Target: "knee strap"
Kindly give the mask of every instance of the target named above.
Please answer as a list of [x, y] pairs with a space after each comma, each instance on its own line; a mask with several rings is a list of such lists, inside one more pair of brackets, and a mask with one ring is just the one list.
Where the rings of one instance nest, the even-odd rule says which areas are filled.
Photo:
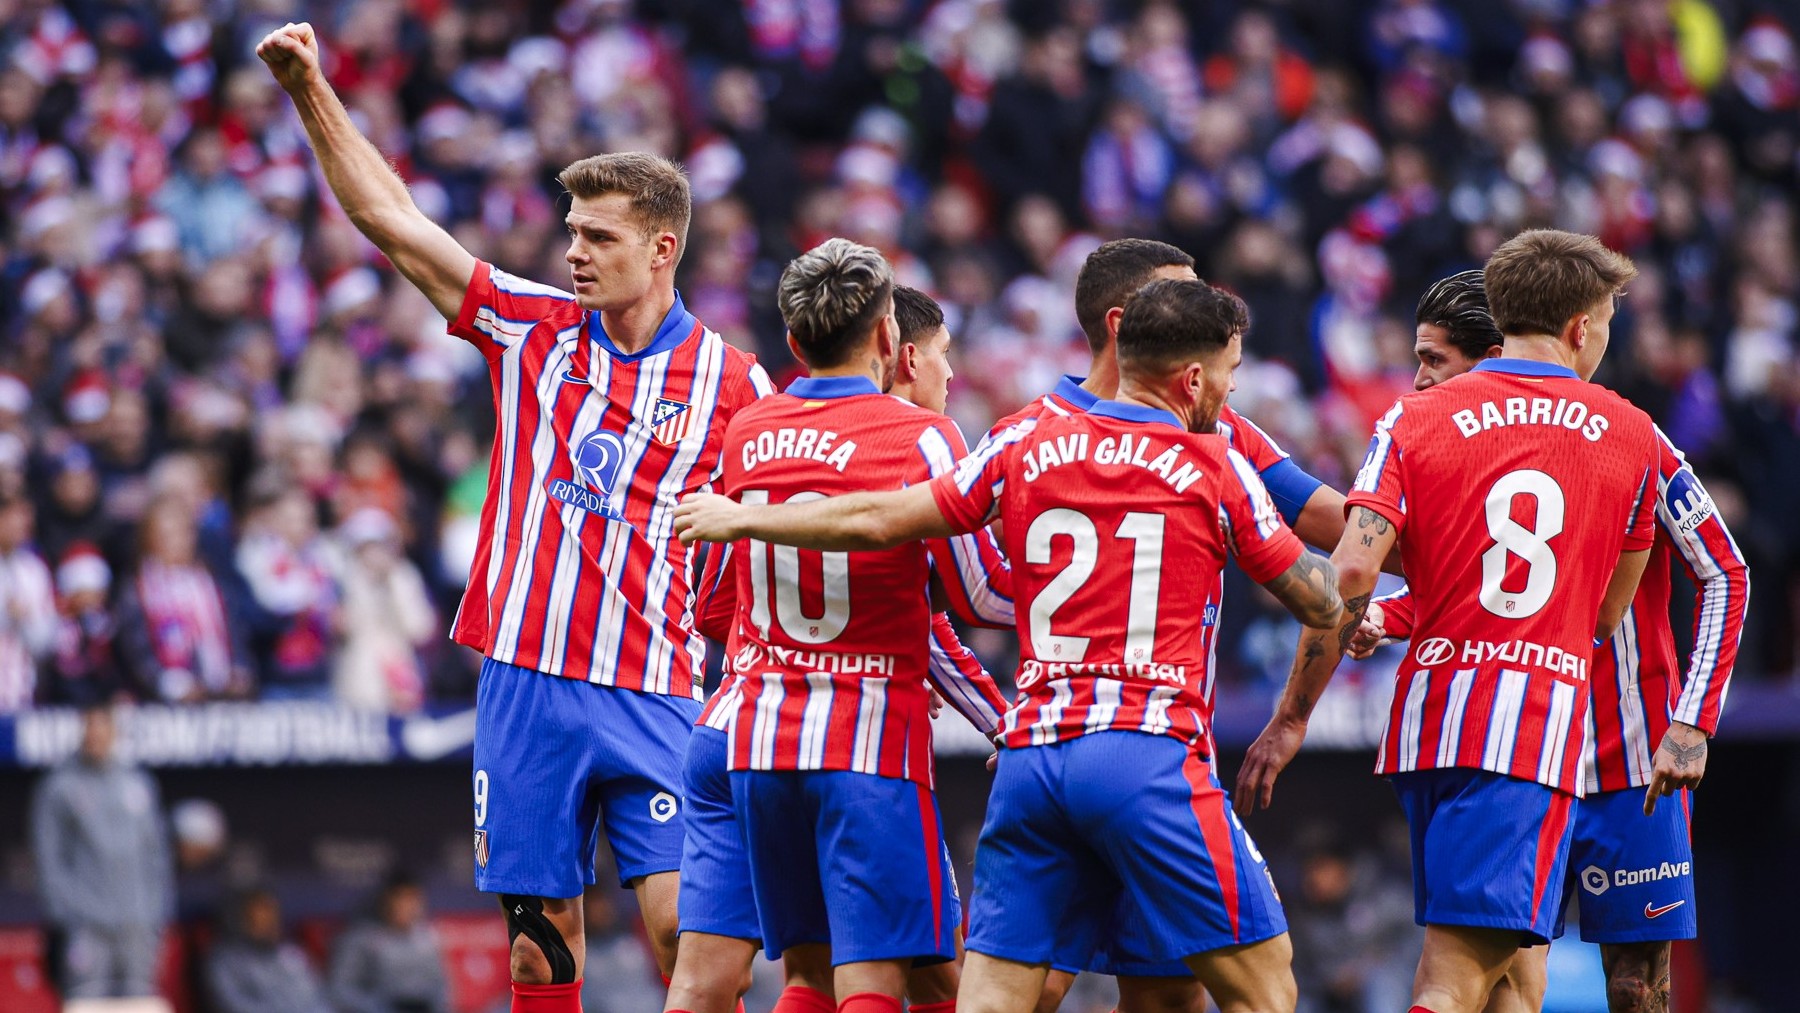
[[575, 982], [575, 959], [560, 931], [543, 912], [542, 898], [521, 895], [503, 894], [499, 898], [503, 909], [510, 940], [515, 942], [522, 933], [536, 945], [547, 960], [551, 973], [551, 984], [566, 984]]

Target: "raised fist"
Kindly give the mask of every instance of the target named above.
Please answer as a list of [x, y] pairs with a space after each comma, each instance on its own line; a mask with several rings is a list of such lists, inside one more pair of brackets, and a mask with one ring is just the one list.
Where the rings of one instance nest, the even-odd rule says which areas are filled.
[[290, 92], [305, 85], [319, 73], [320, 64], [316, 35], [310, 23], [289, 23], [271, 32], [257, 45], [256, 53], [265, 62], [280, 85]]

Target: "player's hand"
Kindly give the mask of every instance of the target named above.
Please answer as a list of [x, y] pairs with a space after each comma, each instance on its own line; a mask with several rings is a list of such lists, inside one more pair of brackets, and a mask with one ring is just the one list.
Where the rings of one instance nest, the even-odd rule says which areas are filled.
[[1348, 655], [1355, 660], [1365, 660], [1383, 643], [1385, 636], [1385, 612], [1378, 603], [1370, 602], [1366, 608], [1364, 617], [1348, 646]]
[[1277, 714], [1269, 723], [1249, 748], [1239, 772], [1234, 795], [1234, 807], [1240, 815], [1247, 815], [1259, 807], [1266, 809], [1271, 806], [1273, 786], [1277, 777], [1296, 755], [1305, 736], [1307, 722]]
[[1696, 788], [1705, 774], [1708, 750], [1708, 737], [1697, 727], [1676, 721], [1670, 725], [1654, 755], [1652, 776], [1646, 791], [1643, 810], [1646, 815], [1651, 815], [1659, 798], [1671, 796], [1680, 790]]
[[314, 28], [308, 23], [290, 23], [267, 34], [256, 48], [256, 53], [269, 67], [272, 74], [283, 89], [292, 92], [310, 82], [320, 71], [319, 52]]
[[986, 769], [991, 773], [997, 770], [998, 751], [989, 755], [986, 761]]
[[935, 689], [930, 689], [928, 699], [929, 715], [931, 719], [935, 720], [941, 712], [944, 706], [945, 702], [943, 698]]
[[737, 541], [742, 537], [735, 524], [741, 507], [731, 499], [717, 494], [695, 493], [684, 498], [674, 511], [674, 528], [682, 543], [690, 544], [696, 541], [723, 542]]

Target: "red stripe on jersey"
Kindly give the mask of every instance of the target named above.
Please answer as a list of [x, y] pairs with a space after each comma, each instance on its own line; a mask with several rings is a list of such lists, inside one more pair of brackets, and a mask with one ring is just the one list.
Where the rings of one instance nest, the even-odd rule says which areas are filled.
[[1183, 773], [1190, 786], [1190, 806], [1205, 842], [1221, 892], [1221, 900], [1231, 926], [1233, 941], [1240, 938], [1239, 892], [1233, 828], [1225, 811], [1225, 795], [1211, 784], [1209, 761], [1197, 750], [1190, 748], [1184, 761]]
[[[1551, 885], [1549, 881], [1574, 802], [1573, 796], [1558, 791], [1552, 797], [1547, 815], [1541, 824], [1535, 859], [1532, 922], [1537, 922], [1539, 912]], [[1562, 886], [1559, 882], [1556, 887], [1559, 892]]]
[[1221, 407], [1217, 424], [1219, 433], [1227, 438], [1230, 445], [1247, 459], [1259, 474], [1290, 456], [1259, 427], [1227, 405]]
[[[1377, 511], [1397, 527], [1413, 598], [1412, 646], [1400, 670], [1377, 770], [1383, 774], [1451, 766], [1472, 766], [1579, 793], [1592, 668], [1592, 634], [1602, 596], [1620, 552], [1649, 547], [1657, 465], [1654, 430], [1646, 415], [1613, 393], [1558, 370], [1496, 359], [1476, 371], [1400, 399], [1380, 421], [1348, 502]], [[1475, 672], [1466, 694], [1454, 686], [1458, 669]], [[1404, 605], [1394, 606], [1395, 627], [1405, 625]]]
[[976, 530], [1000, 518], [1013, 571], [1021, 650], [1018, 702], [1005, 719], [1004, 742], [1015, 747], [1044, 744], [1103, 730], [1130, 730], [1189, 739], [1206, 735], [1211, 633], [1219, 607], [1219, 577], [1227, 554], [1234, 555], [1253, 580], [1268, 581], [1294, 563], [1303, 548], [1281, 520], [1253, 468], [1219, 436], [1187, 433], [1172, 416], [1110, 401], [1083, 415], [1044, 417], [1008, 429], [931, 486], [938, 507], [954, 530]]
[[935, 796], [931, 790], [923, 785], [917, 785], [918, 803], [921, 819], [922, 841], [922, 858], [925, 863], [930, 896], [935, 947], [942, 948], [943, 843], [941, 838]]
[[[704, 649], [691, 624], [691, 551], [673, 536], [672, 507], [684, 494], [709, 489], [719, 475], [723, 430], [739, 409], [770, 390], [766, 375], [752, 358], [731, 348], [691, 317], [678, 298], [648, 349], [630, 356], [617, 351], [570, 294], [519, 279], [479, 262], [451, 332], [467, 339], [489, 358], [498, 424], [475, 559], [452, 637], [497, 660], [557, 675], [648, 692], [698, 697], [695, 669]], [[655, 439], [653, 420], [659, 400], [686, 402], [693, 418], [685, 438], [670, 446]]]

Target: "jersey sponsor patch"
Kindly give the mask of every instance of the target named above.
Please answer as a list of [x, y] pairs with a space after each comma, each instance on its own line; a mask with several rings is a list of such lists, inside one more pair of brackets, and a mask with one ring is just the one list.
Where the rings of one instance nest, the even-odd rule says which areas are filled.
[[678, 443], [690, 433], [694, 416], [687, 403], [666, 399], [658, 399], [653, 406], [651, 424], [653, 437], [664, 446]]
[[551, 498], [615, 520], [623, 520], [615, 492], [629, 482], [620, 482], [620, 474], [625, 454], [624, 442], [618, 434], [603, 429], [594, 431], [570, 443], [570, 457], [575, 481], [556, 479], [547, 484], [547, 493]]
[[1681, 534], [1690, 534], [1715, 513], [1714, 503], [1692, 474], [1684, 469], [1677, 471], [1669, 477], [1664, 493], [1666, 505]]
[[476, 864], [484, 869], [488, 863], [489, 855], [489, 842], [486, 830], [482, 829], [474, 829], [473, 847]]

